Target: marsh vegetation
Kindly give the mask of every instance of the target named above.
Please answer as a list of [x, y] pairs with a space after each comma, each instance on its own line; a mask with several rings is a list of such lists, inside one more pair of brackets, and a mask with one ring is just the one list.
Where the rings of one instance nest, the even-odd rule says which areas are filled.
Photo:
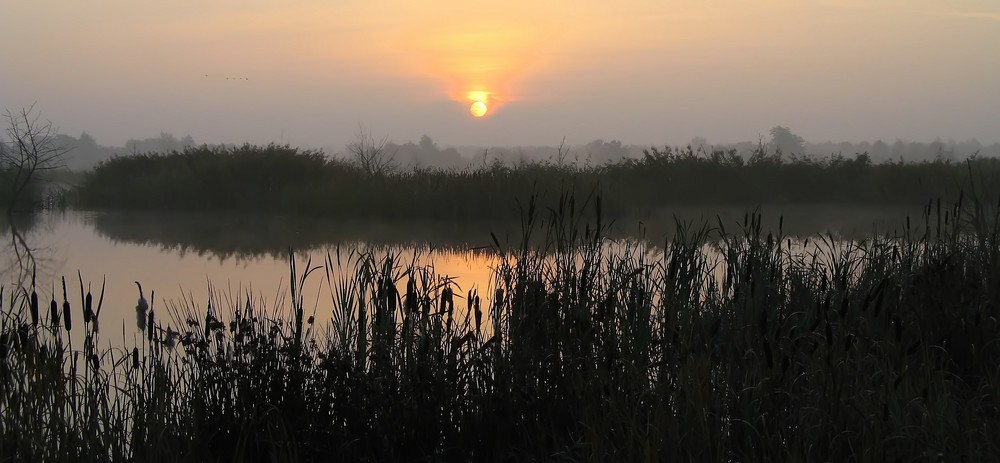
[[[137, 308], [134, 343], [118, 348], [102, 349], [102, 293], [80, 277], [60, 282], [51, 301], [38, 299], [37, 282], [3, 292], [0, 453], [16, 460], [211, 461], [235, 460], [468, 461], [533, 460], [598, 461], [832, 461], [992, 460], [998, 457], [1000, 361], [1000, 236], [996, 204], [967, 199], [934, 203], [898, 233], [851, 241], [819, 239], [797, 250], [779, 229], [765, 230], [760, 214], [748, 213], [736, 229], [716, 223], [679, 224], [674, 239], [658, 252], [608, 245], [600, 203], [562, 195], [550, 210], [525, 203], [520, 246], [494, 241], [497, 262], [490, 288], [460, 289], [453, 280], [390, 253], [332, 252], [323, 263], [290, 261], [290, 297], [272, 305], [236, 294], [205, 306], [163, 303], [148, 288]], [[313, 318], [300, 290], [306, 280], [324, 279], [331, 320]], [[72, 346], [70, 333], [81, 332], [86, 340]]]
[[[221, 211], [290, 215], [318, 215], [338, 218], [445, 219], [519, 219], [526, 200], [532, 193], [568, 191], [581, 198], [601, 191], [606, 217], [644, 217], [668, 207], [736, 205], [746, 208], [763, 204], [921, 205], [934, 197], [956, 197], [972, 170], [984, 178], [1000, 173], [1000, 159], [972, 158], [963, 163], [943, 160], [873, 164], [866, 153], [852, 157], [798, 158], [762, 147], [746, 158], [733, 151], [705, 151], [698, 149], [649, 149], [641, 159], [627, 159], [595, 166], [570, 164], [560, 157], [551, 161], [508, 164], [497, 161], [466, 169], [393, 169], [383, 162], [356, 162], [328, 157], [321, 152], [276, 145], [244, 147], [190, 147], [181, 152], [129, 155], [102, 162], [82, 181], [73, 198], [78, 207], [94, 209]], [[369, 153], [380, 145], [371, 142], [361, 153]], [[982, 197], [994, 197], [997, 191], [988, 191]], [[554, 198], [547, 199], [546, 208], [554, 205]]]

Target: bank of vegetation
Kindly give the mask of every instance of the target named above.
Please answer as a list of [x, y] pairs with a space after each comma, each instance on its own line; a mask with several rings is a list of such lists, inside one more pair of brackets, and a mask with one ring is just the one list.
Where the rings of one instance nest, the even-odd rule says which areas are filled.
[[[940, 160], [915, 163], [895, 162], [873, 164], [865, 153], [851, 157], [799, 158], [760, 148], [750, 156], [740, 156], [734, 151], [704, 151], [692, 149], [649, 149], [641, 159], [627, 159], [598, 166], [567, 165], [560, 162], [487, 163], [475, 168], [394, 170], [389, 163], [362, 163], [329, 157], [320, 152], [275, 145], [244, 147], [190, 147], [181, 152], [120, 156], [101, 163], [86, 177], [73, 195], [78, 207], [94, 209], [220, 211], [318, 215], [347, 218], [516, 218], [520, 215], [526, 199], [532, 192], [573, 191], [580, 198], [599, 190], [604, 198], [604, 213], [609, 216], [642, 215], [673, 205], [837, 204], [920, 205], [935, 197], [953, 197], [966, 184], [970, 169], [985, 179], [1000, 174], [1000, 159], [974, 157], [963, 162]], [[545, 199], [547, 205], [554, 204], [555, 197]]]
[[[497, 239], [493, 287], [473, 290], [393, 256], [343, 251], [322, 264], [291, 262], [291, 297], [272, 306], [233, 295], [206, 307], [164, 304], [147, 289], [137, 307], [134, 344], [108, 349], [101, 337], [120, 328], [101, 324], [102, 292], [74, 274], [51, 301], [38, 300], [36, 284], [3, 290], [0, 337], [0, 456], [18, 461], [998, 461], [1000, 449], [1000, 229], [995, 204], [963, 197], [954, 203], [934, 203], [901, 234], [848, 242], [820, 240], [800, 252], [777, 230], [764, 230], [760, 215], [749, 213], [736, 230], [713, 226], [682, 226], [660, 254], [608, 243], [596, 200], [575, 202], [563, 194], [549, 211], [526, 201], [522, 242], [542, 244], [508, 246]], [[316, 318], [299, 289], [307, 277], [326, 280], [329, 320]]]

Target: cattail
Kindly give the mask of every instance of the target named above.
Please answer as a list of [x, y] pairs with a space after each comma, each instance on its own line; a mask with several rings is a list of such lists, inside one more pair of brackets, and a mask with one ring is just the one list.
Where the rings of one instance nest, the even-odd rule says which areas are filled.
[[145, 331], [147, 319], [147, 311], [149, 307], [147, 300], [144, 298], [142, 288], [139, 282], [135, 281], [140, 293], [136, 308], [136, 316], [137, 326], [140, 331]]
[[448, 316], [450, 317], [454, 306], [453, 301], [453, 290], [449, 287], [445, 287], [442, 292], [441, 299], [441, 306], [439, 312], [443, 313], [447, 312]]
[[70, 303], [68, 302], [66, 286], [65, 277], [62, 277], [63, 295], [63, 315], [65, 328], [67, 332], [70, 332], [72, 327], [71, 308]]
[[150, 309], [148, 316], [148, 340], [151, 344], [155, 339], [155, 326], [154, 311]]
[[63, 301], [63, 314], [65, 330], [68, 332], [71, 331], [72, 327], [71, 310], [70, 303], [67, 301]]
[[480, 331], [482, 320], [481, 302], [480, 298], [477, 293], [474, 297], [475, 299], [474, 304], [476, 327], [477, 331]]
[[138, 351], [137, 347], [133, 347], [132, 358], [132, 363], [133, 369], [138, 369], [139, 367], [139, 362]]
[[455, 311], [455, 304], [454, 293], [450, 286], [444, 288], [444, 290], [441, 295], [441, 310], [444, 310], [447, 314], [446, 320], [445, 322], [447, 331], [451, 332], [452, 315]]
[[417, 312], [417, 306], [416, 283], [414, 278], [412, 274], [411, 274], [408, 279], [406, 287], [406, 292], [405, 307], [407, 315]]
[[90, 323], [93, 318], [94, 313], [92, 309], [92, 295], [88, 287], [88, 291], [85, 297], [84, 308], [84, 320], [85, 324]]
[[497, 288], [495, 291], [493, 303], [493, 315], [495, 320], [499, 320], [501, 311], [504, 303], [505, 291], [501, 288]]
[[472, 290], [468, 290], [466, 301], [467, 303], [467, 309], [465, 312], [462, 324], [464, 326], [469, 326], [469, 321], [473, 311], [473, 306], [474, 298]]
[[59, 325], [59, 309], [57, 303], [53, 297], [50, 302], [50, 320], [52, 327], [57, 328]]
[[30, 301], [30, 313], [32, 321], [32, 325], [36, 328], [38, 324], [39, 312], [39, 303], [38, 296], [34, 288], [34, 281], [33, 284], [33, 290], [31, 294]]

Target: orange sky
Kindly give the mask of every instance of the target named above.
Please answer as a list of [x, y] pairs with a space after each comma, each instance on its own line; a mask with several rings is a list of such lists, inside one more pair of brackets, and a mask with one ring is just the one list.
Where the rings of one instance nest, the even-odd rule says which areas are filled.
[[[866, 0], [581, 1], [483, 2], [451, 1], [217, 1], [173, 0], [169, 2], [6, 0], [0, 7], [0, 76], [0, 104], [8, 109], [37, 103], [37, 109], [68, 133], [88, 132], [107, 144], [169, 132], [208, 142], [284, 142], [313, 146], [346, 144], [360, 123], [399, 142], [427, 134], [443, 144], [534, 144], [583, 143], [598, 138], [645, 144], [683, 143], [698, 135], [720, 142], [753, 139], [775, 125], [787, 125], [810, 141], [945, 138], [996, 141], [1000, 103], [1000, 5], [991, 0]], [[469, 117], [470, 92], [487, 93], [491, 112], [481, 121]]]

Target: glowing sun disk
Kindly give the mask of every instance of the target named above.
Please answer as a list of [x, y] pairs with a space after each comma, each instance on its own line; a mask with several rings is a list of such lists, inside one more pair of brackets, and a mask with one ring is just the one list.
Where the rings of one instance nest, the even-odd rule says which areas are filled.
[[487, 113], [488, 109], [487, 105], [482, 101], [476, 101], [471, 104], [470, 108], [470, 112], [474, 117], [478, 118], [483, 117]]

